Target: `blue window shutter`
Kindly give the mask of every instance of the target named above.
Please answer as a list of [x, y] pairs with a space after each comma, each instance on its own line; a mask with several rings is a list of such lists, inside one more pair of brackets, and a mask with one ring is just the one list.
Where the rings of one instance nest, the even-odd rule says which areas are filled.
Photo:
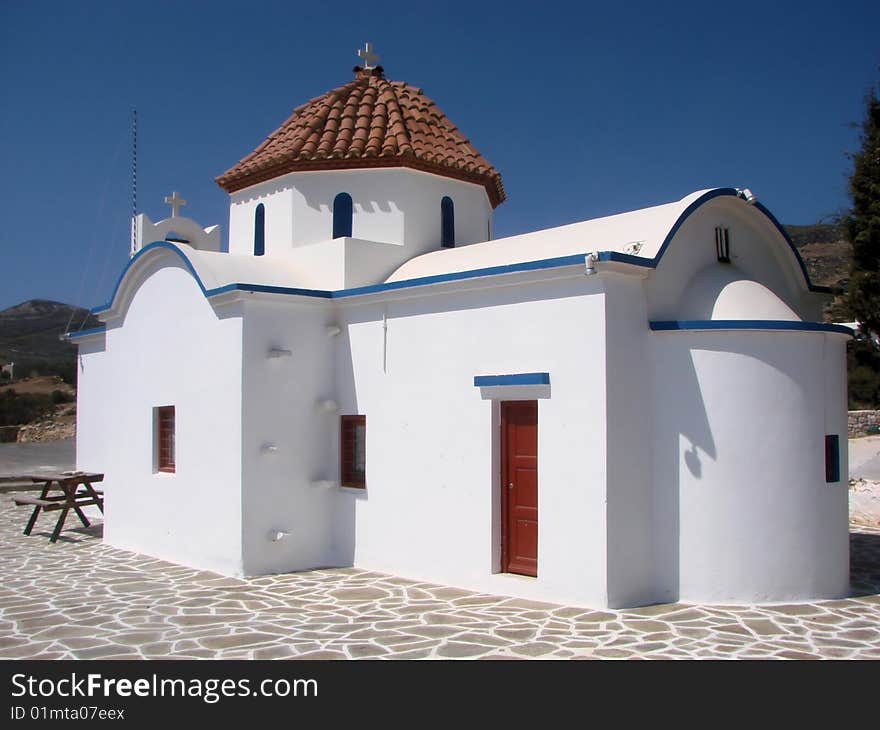
[[352, 237], [353, 205], [351, 196], [347, 193], [339, 193], [335, 198], [333, 204], [333, 238], [346, 237]]
[[265, 252], [265, 209], [263, 203], [257, 205], [255, 210], [254, 227], [254, 256], [262, 256]]
[[441, 242], [443, 247], [455, 247], [454, 203], [450, 197], [444, 196], [441, 202], [441, 218], [442, 238]]

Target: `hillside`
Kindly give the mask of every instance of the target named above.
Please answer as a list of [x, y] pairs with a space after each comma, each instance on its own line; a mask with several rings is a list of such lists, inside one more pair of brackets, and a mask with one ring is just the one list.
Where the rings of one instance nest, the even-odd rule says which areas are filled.
[[811, 225], [790, 225], [784, 226], [803, 259], [813, 284], [844, 288], [849, 278], [849, 269], [852, 256], [852, 247], [839, 226], [832, 224], [819, 223]]
[[66, 330], [69, 322], [72, 330], [97, 326], [100, 322], [83, 308], [47, 300], [30, 300], [0, 312], [0, 363], [14, 362], [16, 378], [25, 377], [33, 373], [61, 375], [67, 382], [72, 383], [75, 376], [75, 346], [58, 338]]

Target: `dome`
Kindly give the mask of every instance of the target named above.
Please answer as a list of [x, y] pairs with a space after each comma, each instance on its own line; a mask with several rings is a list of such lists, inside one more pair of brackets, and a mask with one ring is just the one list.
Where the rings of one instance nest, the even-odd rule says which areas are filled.
[[483, 185], [494, 208], [503, 201], [505, 195], [500, 174], [470, 143], [458, 129], [422, 91], [403, 82], [385, 80], [381, 66], [364, 70], [355, 66], [355, 79], [297, 107], [286, 121], [252, 152], [215, 180], [229, 193], [295, 171], [374, 168], [379, 167], [406, 167]]
[[677, 318], [685, 320], [770, 320], [799, 321], [800, 317], [771, 290], [759, 282], [746, 278], [737, 269], [713, 265], [695, 275], [685, 289], [685, 294], [678, 307]]

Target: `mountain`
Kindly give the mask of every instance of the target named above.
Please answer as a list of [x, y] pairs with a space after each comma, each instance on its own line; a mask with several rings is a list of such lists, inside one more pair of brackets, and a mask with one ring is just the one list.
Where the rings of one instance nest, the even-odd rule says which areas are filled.
[[844, 288], [849, 278], [849, 269], [853, 253], [851, 244], [847, 240], [844, 232], [840, 226], [826, 223], [819, 223], [811, 225], [790, 225], [784, 226], [804, 261], [813, 284]]
[[15, 362], [15, 377], [23, 377], [32, 373], [61, 375], [66, 381], [71, 382], [75, 372], [76, 346], [59, 338], [65, 331], [83, 329], [97, 326], [101, 323], [85, 309], [53, 301], [36, 299], [27, 301], [0, 312], [0, 363]]

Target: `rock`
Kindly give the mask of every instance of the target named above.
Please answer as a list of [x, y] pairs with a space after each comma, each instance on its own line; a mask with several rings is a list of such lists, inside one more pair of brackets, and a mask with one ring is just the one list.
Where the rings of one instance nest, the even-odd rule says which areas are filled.
[[880, 410], [857, 410], [848, 412], [848, 433], [849, 437], [860, 435], [864, 435], [876, 429], [880, 428]]
[[28, 442], [38, 442], [51, 441], [75, 437], [76, 427], [75, 421], [58, 421], [50, 420], [25, 425], [20, 427], [17, 436], [17, 442], [21, 443]]

